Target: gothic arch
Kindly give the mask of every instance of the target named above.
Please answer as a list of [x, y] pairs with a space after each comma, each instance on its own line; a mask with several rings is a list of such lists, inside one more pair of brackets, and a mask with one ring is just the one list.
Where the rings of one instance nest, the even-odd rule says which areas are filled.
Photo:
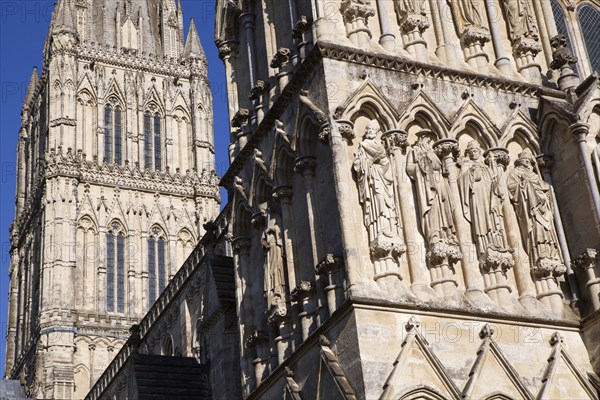
[[469, 124], [475, 126], [479, 136], [477, 139], [481, 144], [487, 146], [488, 148], [495, 147], [498, 139], [501, 135], [500, 131], [494, 122], [490, 118], [473, 100], [469, 100], [458, 112], [455, 119], [448, 137], [457, 139], [467, 128]]
[[461, 121], [460, 130], [453, 131], [452, 136], [459, 141], [461, 149], [466, 148], [466, 146], [470, 140], [474, 140], [479, 143], [482, 149], [486, 150], [496, 146], [496, 139], [490, 135], [488, 130], [483, 127], [477, 119], [473, 118], [469, 118], [464, 121]]
[[512, 159], [514, 160], [519, 153], [524, 150], [528, 149], [535, 155], [540, 153], [540, 149], [539, 145], [537, 141], [532, 140], [529, 133], [522, 129], [517, 129], [510, 138], [506, 138], [506, 141], [504, 147], [508, 149]]
[[251, 204], [252, 207], [259, 211], [263, 209], [266, 209], [266, 205], [270, 202], [272, 196], [272, 192], [274, 185], [271, 179], [264, 173], [260, 173], [255, 182]]
[[105, 93], [104, 100], [104, 104], [114, 103], [110, 100], [114, 99], [123, 110], [126, 109], [125, 97], [123, 93], [115, 79], [116, 78], [112, 78], [109, 82], [108, 88]]
[[568, 133], [569, 128], [567, 120], [565, 120], [564, 116], [554, 111], [545, 114], [540, 122], [540, 149], [542, 153], [552, 155], [552, 146], [554, 139], [557, 135], [564, 135]]
[[399, 118], [399, 113], [377, 86], [373, 84], [370, 78], [367, 78], [360, 88], [355, 91], [340, 108], [344, 110], [340, 119], [346, 119], [354, 122], [359, 116], [364, 116], [370, 119], [376, 119], [380, 123], [382, 131], [384, 132], [395, 128], [396, 122]]
[[158, 113], [161, 119], [165, 117], [166, 111], [155, 85], [151, 85], [153, 86], [148, 89], [144, 103], [143, 108], [145, 112], [149, 112], [153, 115]]
[[417, 386], [419, 387], [410, 388], [403, 394], [398, 397], [398, 400], [446, 400], [447, 398], [442, 394], [438, 391], [430, 387], [422, 385]]
[[420, 91], [409, 105], [405, 109], [400, 118], [399, 129], [406, 130], [410, 134], [411, 127], [416, 124], [422, 129], [429, 129], [437, 134], [438, 139], [449, 138], [449, 128], [452, 124], [444, 114], [435, 104], [428, 95]]
[[493, 393], [492, 393], [485, 398], [485, 400], [512, 400], [513, 398], [500, 392], [495, 392]]
[[298, 125], [297, 133], [297, 137], [294, 138], [293, 142], [297, 151], [302, 155], [309, 155], [313, 156], [317, 153], [318, 137], [320, 126], [319, 121], [314, 117], [313, 113], [305, 112], [302, 116]]
[[251, 211], [249, 206], [245, 200], [241, 200], [237, 202], [236, 206], [232, 225], [235, 238], [242, 237], [250, 237], [252, 232], [251, 227]]
[[271, 169], [275, 172], [273, 174], [274, 176], [276, 185], [292, 185], [294, 176], [294, 163], [296, 156], [288, 143], [284, 142], [276, 148], [275, 157], [275, 161], [272, 165]]
[[381, 110], [372, 98], [367, 97], [360, 100], [360, 108], [354, 108], [352, 113], [348, 119], [354, 123], [362, 117], [368, 120], [377, 120], [380, 125], [381, 131], [384, 132], [391, 130], [395, 125], [395, 121], [387, 115], [386, 110]]

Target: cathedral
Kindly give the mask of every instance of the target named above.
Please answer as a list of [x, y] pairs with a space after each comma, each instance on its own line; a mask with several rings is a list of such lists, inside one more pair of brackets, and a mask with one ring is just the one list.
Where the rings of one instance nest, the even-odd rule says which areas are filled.
[[[16, 216], [12, 229], [6, 379], [19, 380], [31, 398], [107, 400], [122, 399], [463, 400], [600, 399], [600, 157], [600, 2], [596, 0], [317, 0], [305, 1], [215, 0], [215, 42], [225, 67], [229, 118], [229, 168], [221, 178], [214, 173], [213, 119], [206, 59], [193, 22], [184, 40], [181, 4], [165, 0], [111, 1], [59, 0], [52, 18], [41, 77], [35, 70], [23, 109], [19, 144]], [[218, 186], [227, 188], [227, 201], [220, 204]]]

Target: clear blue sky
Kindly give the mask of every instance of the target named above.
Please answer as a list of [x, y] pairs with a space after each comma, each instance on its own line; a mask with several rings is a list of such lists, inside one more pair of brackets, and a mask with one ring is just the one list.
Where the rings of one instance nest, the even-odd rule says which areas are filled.
[[[7, 315], [9, 251], [9, 228], [14, 216], [16, 169], [16, 147], [20, 125], [20, 112], [33, 66], [37, 66], [41, 74], [42, 50], [55, 1], [37, 0], [0, 0], [0, 182], [1, 186], [0, 195], [0, 320], [2, 327], [0, 349], [0, 374], [4, 373], [5, 338]], [[229, 136], [228, 130], [227, 101], [224, 68], [214, 44], [214, 28], [215, 0], [182, 0], [186, 34], [190, 18], [194, 18], [209, 62], [209, 77], [212, 85], [215, 126], [215, 140], [217, 159], [217, 171], [221, 176], [228, 166], [227, 151]]]

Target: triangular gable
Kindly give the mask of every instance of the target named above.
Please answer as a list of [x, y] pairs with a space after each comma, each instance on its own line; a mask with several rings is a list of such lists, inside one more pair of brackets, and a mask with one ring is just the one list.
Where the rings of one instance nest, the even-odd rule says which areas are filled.
[[457, 137], [459, 133], [464, 130], [468, 122], [472, 121], [483, 128], [481, 132], [485, 137], [488, 146], [495, 147], [501, 135], [501, 131], [494, 121], [489, 116], [472, 98], [469, 98], [457, 112], [452, 121], [452, 132], [451, 137]]
[[[409, 388], [414, 388], [415, 384], [420, 383], [415, 381], [415, 377], [420, 377], [423, 383], [439, 392], [447, 399], [460, 399], [460, 392], [458, 388], [451, 379], [442, 363], [433, 352], [420, 331], [420, 323], [412, 316], [405, 327], [407, 333], [401, 349], [393, 365], [392, 370], [387, 379], [383, 387], [383, 392], [379, 400], [388, 400], [397, 399], [400, 393], [404, 392]], [[410, 374], [406, 372], [410, 370]]]
[[115, 219], [122, 223], [126, 233], [129, 229], [127, 225], [127, 220], [121, 202], [117, 193], [115, 193], [112, 203], [110, 206], [109, 211], [107, 215], [107, 222], [109, 223]]
[[118, 83], [114, 77], [109, 80], [105, 94], [104, 100], [106, 104], [111, 97], [115, 97], [119, 102], [122, 108], [125, 108], [125, 100], [124, 102], [125, 97]]
[[77, 91], [79, 97], [84, 93], [87, 93], [94, 105], [97, 101], [97, 96], [96, 91], [90, 77], [88, 73], [85, 73], [83, 77], [80, 82]]
[[552, 337], [550, 342], [553, 348], [542, 380], [542, 386], [537, 397], [538, 400], [565, 398], [566, 394], [569, 398], [578, 399], [587, 399], [598, 400], [599, 396], [584, 373], [576, 364], [569, 354], [565, 346], [564, 339], [559, 332], [555, 332]]
[[85, 193], [82, 200], [79, 205], [77, 212], [77, 219], [80, 219], [82, 216], [87, 215], [93, 220], [98, 222], [96, 209], [94, 207], [91, 199], [89, 193]]
[[159, 225], [165, 232], [167, 234], [168, 225], [163, 213], [162, 209], [159, 204], [159, 200], [157, 197], [149, 213], [147, 223], [147, 230], [149, 231], [153, 225]]
[[338, 359], [336, 354], [332, 351], [329, 340], [321, 334], [320, 341], [321, 353], [320, 351], [321, 360], [319, 368], [319, 378], [317, 388], [317, 400], [356, 400], [357, 398], [354, 390], [347, 379]]
[[442, 138], [446, 138], [451, 125], [450, 121], [434, 102], [423, 90], [419, 90], [408, 105], [404, 109], [401, 114], [399, 120], [400, 121], [399, 126], [400, 129], [406, 129], [409, 123], [415, 120], [416, 115], [421, 112], [429, 116], [433, 125], [432, 129], [436, 131]]
[[177, 109], [183, 110], [182, 111], [186, 115], [188, 119], [191, 119], [190, 114], [190, 108], [187, 101], [186, 100], [181, 91], [182, 90], [178, 90], [175, 96], [175, 97], [171, 111], [171, 114], [174, 114]]
[[343, 111], [341, 115], [336, 115], [337, 119], [349, 119], [355, 114], [367, 103], [375, 105], [386, 121], [387, 129], [392, 129], [397, 121], [400, 119], [400, 113], [396, 108], [387, 98], [377, 86], [372, 82], [370, 78], [367, 78], [363, 83], [344, 103], [339, 109]]
[[[466, 399], [480, 399], [492, 397], [501, 398], [507, 396], [512, 399], [534, 400], [534, 397], [524, 384], [517, 372], [506, 358], [498, 345], [492, 337], [494, 332], [488, 323], [482, 329], [480, 336], [483, 340], [478, 352], [472, 368], [469, 374], [469, 378], [463, 391], [462, 397]], [[490, 382], [495, 382], [491, 386]], [[495, 391], [490, 394], [490, 390]]]
[[[531, 133], [537, 136], [538, 134], [538, 127], [531, 120], [520, 108], [516, 108], [511, 114], [509, 118], [501, 130], [502, 132], [500, 141], [500, 145], [503, 146], [507, 144], [510, 139], [512, 139], [514, 133], [517, 129], [522, 128], [522, 130], [526, 132]], [[534, 143], [539, 140], [537, 137], [530, 139]]]
[[148, 90], [145, 97], [144, 102], [144, 109], [149, 109], [152, 111], [159, 111], [164, 114], [165, 109], [162, 101], [155, 84], [153, 84]]

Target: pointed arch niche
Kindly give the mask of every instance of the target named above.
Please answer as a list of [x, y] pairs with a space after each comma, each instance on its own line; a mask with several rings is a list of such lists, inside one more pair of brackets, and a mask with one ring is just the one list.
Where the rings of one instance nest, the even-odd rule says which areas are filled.
[[168, 269], [166, 263], [168, 259], [167, 237], [163, 229], [157, 225], [153, 225], [149, 232], [147, 240], [147, 260], [148, 282], [148, 294], [149, 306], [150, 308], [160, 295], [166, 286]]
[[106, 237], [106, 306], [107, 312], [125, 313], [125, 266], [126, 260], [125, 255], [126, 235], [126, 231], [122, 223], [114, 219], [107, 228]]
[[96, 225], [92, 218], [88, 216], [82, 216], [77, 224], [76, 241], [78, 247], [77, 256], [77, 280], [79, 284], [77, 285], [76, 300], [79, 307], [84, 307], [91, 311], [96, 311], [96, 305], [95, 301], [90, 301], [87, 299], [95, 299], [97, 286], [96, 277], [98, 255], [98, 230]]

